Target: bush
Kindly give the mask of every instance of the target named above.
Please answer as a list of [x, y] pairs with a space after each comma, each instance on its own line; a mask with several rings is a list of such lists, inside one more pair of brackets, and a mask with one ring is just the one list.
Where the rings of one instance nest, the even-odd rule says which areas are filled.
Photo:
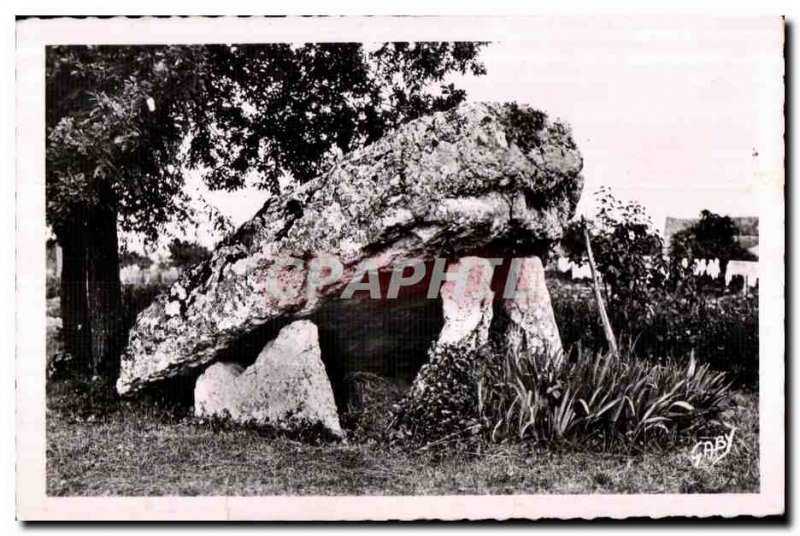
[[210, 258], [212, 253], [206, 248], [200, 244], [175, 238], [170, 243], [168, 247], [170, 255], [170, 264], [182, 270], [186, 270]]
[[700, 361], [716, 369], [727, 371], [733, 380], [740, 384], [755, 387], [758, 381], [759, 353], [758, 314], [758, 296], [729, 295], [720, 297], [706, 296], [696, 299], [670, 297], [660, 302], [655, 315], [643, 318], [635, 339], [636, 353], [648, 356], [661, 355], [677, 356], [694, 354]]
[[[613, 310], [609, 310], [618, 338], [632, 348], [636, 355], [654, 359], [661, 356], [684, 358], [694, 354], [701, 363], [709, 364], [712, 368], [728, 372], [732, 380], [741, 385], [756, 386], [758, 379], [759, 355], [758, 317], [758, 296], [697, 294], [689, 297], [672, 293], [659, 293], [647, 306], [626, 325], [616, 318]], [[565, 347], [597, 353], [606, 351], [607, 346], [594, 301], [576, 293], [555, 289], [552, 295], [553, 308]]]
[[614, 443], [647, 446], [673, 440], [685, 433], [699, 433], [721, 425], [718, 417], [730, 406], [731, 392], [725, 374], [711, 371], [708, 365], [698, 365], [693, 358], [687, 361], [666, 360], [658, 364], [631, 356], [595, 355], [588, 352], [577, 352], [572, 359], [560, 366], [547, 356], [529, 352], [516, 343], [503, 351], [488, 351], [478, 391], [479, 411], [486, 432], [492, 441], [518, 440]]
[[661, 236], [653, 227], [652, 222], [642, 206], [634, 202], [624, 202], [615, 198], [608, 189], [600, 188], [596, 198], [598, 210], [591, 220], [581, 219], [572, 221], [566, 226], [560, 246], [573, 262], [581, 264], [588, 262], [588, 245], [584, 236], [588, 233], [597, 270], [600, 275], [604, 297], [610, 311], [616, 318], [619, 325], [626, 326], [635, 320], [653, 299], [653, 293], [664, 289], [669, 275], [667, 260], [663, 255], [664, 245]]
[[576, 351], [584, 349], [594, 352], [604, 352], [607, 348], [606, 340], [599, 314], [598, 314], [594, 296], [590, 293], [586, 294], [579, 292], [572, 286], [551, 286], [551, 301], [560, 335], [565, 348], [568, 349], [572, 348]]
[[391, 423], [392, 409], [402, 398], [402, 391], [392, 381], [372, 373], [358, 371], [349, 373], [344, 377], [342, 382], [346, 397], [343, 406], [341, 419], [343, 427], [351, 431], [352, 436], [357, 439], [381, 439]]
[[393, 409], [393, 418], [391, 427], [395, 432], [395, 437], [424, 442], [450, 440], [454, 442], [466, 437], [470, 437], [480, 431], [480, 422], [478, 416], [478, 361], [479, 351], [469, 346], [451, 345], [436, 345], [429, 353], [429, 360], [419, 371], [417, 378], [408, 393]]

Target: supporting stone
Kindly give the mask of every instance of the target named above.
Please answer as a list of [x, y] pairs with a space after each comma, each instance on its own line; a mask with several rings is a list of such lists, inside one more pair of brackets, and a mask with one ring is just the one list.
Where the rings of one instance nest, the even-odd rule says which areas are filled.
[[408, 393], [409, 398], [422, 399], [427, 389], [432, 386], [441, 387], [442, 381], [453, 382], [455, 378], [451, 373], [468, 378], [471, 365], [467, 363], [455, 363], [454, 354], [465, 356], [474, 355], [474, 351], [488, 342], [489, 329], [493, 315], [492, 304], [494, 294], [491, 285], [493, 267], [487, 259], [476, 257], [465, 257], [451, 264], [446, 271], [447, 279], [442, 285], [440, 291], [443, 307], [444, 325], [436, 344], [428, 353], [428, 361], [419, 371]]
[[265, 346], [253, 365], [245, 369], [238, 365], [230, 363], [217, 363], [211, 366], [198, 378], [195, 388], [195, 415], [205, 417], [225, 417], [239, 423], [266, 425], [292, 432], [320, 425], [332, 435], [339, 437], [343, 436], [331, 386], [322, 361], [316, 326], [311, 321], [301, 320], [284, 327], [275, 339]]
[[509, 319], [507, 335], [510, 339], [520, 333], [525, 335], [529, 350], [545, 352], [559, 362], [563, 359], [563, 348], [546, 284], [542, 262], [538, 257], [514, 259], [508, 278], [510, 287], [504, 293], [503, 307]]
[[480, 347], [488, 341], [489, 328], [493, 314], [492, 307], [493, 293], [491, 285], [493, 267], [487, 260], [477, 257], [464, 257], [447, 268], [448, 280], [443, 283], [440, 291], [443, 307], [444, 325], [437, 342], [439, 344], [466, 344]]

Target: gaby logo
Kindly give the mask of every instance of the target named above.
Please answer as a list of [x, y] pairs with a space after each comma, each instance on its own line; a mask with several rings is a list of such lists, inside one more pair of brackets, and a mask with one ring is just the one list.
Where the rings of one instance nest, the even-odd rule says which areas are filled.
[[715, 438], [701, 441], [695, 444], [690, 453], [690, 457], [692, 465], [698, 468], [702, 466], [711, 467], [720, 461], [729, 454], [733, 444], [733, 439], [736, 428], [731, 426], [729, 433]]

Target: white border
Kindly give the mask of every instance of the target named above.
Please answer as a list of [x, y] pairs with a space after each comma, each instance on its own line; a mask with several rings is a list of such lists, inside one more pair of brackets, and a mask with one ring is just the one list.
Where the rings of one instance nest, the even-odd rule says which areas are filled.
[[[761, 493], [712, 495], [551, 495], [379, 497], [325, 497], [57, 498], [45, 496], [45, 379], [44, 244], [44, 45], [54, 44], [102, 43], [121, 44], [216, 42], [440, 40], [531, 40], [524, 17], [392, 18], [349, 18], [311, 19], [110, 19], [24, 21], [17, 24], [17, 142], [16, 146], [17, 220], [17, 509], [19, 519], [56, 520], [78, 519], [109, 520], [134, 519], [162, 520], [171, 519], [214, 520], [236, 519], [303, 520], [539, 518], [544, 517], [577, 518], [680, 515], [693, 516], [776, 515], [784, 510], [784, 317], [784, 251], [783, 156], [764, 171], [760, 214], [761, 238], [761, 374], [760, 397], [761, 435]], [[676, 19], [661, 17], [641, 20], [649, 26], [674, 24]], [[782, 147], [782, 132], [775, 131], [775, 142]], [[781, 32], [782, 21], [775, 17], [776, 32]], [[776, 102], [782, 102], [783, 94], [775, 93]]]

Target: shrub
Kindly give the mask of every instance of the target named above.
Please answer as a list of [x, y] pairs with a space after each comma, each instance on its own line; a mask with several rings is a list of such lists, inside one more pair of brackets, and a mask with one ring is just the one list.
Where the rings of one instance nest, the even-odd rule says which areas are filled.
[[561, 243], [562, 248], [572, 261], [580, 264], [588, 261], [588, 248], [585, 238], [585, 232], [589, 235], [597, 270], [601, 276], [605, 300], [618, 325], [625, 326], [636, 319], [653, 299], [654, 293], [663, 289], [668, 275], [667, 262], [663, 255], [664, 247], [661, 236], [653, 227], [652, 222], [642, 206], [637, 203], [620, 201], [614, 197], [608, 189], [602, 188], [596, 193], [597, 212], [593, 218], [574, 220], [566, 226]]
[[[614, 327], [621, 341], [626, 342], [636, 355], [652, 359], [662, 356], [669, 356], [678, 359], [694, 354], [699, 362], [709, 364], [712, 368], [728, 372], [731, 379], [740, 385], [753, 386], [757, 384], [759, 363], [758, 296], [698, 294], [689, 295], [670, 293], [659, 293], [626, 325], [616, 318], [613, 310], [609, 310]], [[574, 292], [567, 292], [555, 287], [552, 297], [554, 312], [565, 347], [597, 353], [607, 351], [606, 342], [593, 299]]]
[[409, 438], [419, 442], [427, 442], [447, 440], [457, 441], [464, 437], [470, 437], [481, 429], [478, 414], [478, 369], [477, 364], [479, 351], [469, 346], [451, 345], [436, 345], [429, 353], [429, 360], [419, 371], [417, 378], [408, 393], [393, 409], [393, 419], [391, 425], [396, 437]]
[[670, 296], [660, 302], [654, 315], [643, 318], [636, 334], [636, 353], [647, 356], [664, 355], [676, 356], [693, 354], [701, 361], [716, 369], [727, 371], [733, 380], [742, 385], [756, 386], [758, 379], [759, 355], [758, 313], [758, 296], [729, 295], [720, 297], [708, 296], [692, 299]]
[[353, 437], [360, 439], [381, 439], [391, 422], [392, 407], [402, 399], [402, 392], [399, 387], [389, 380], [373, 373], [357, 371], [349, 373], [343, 378], [343, 387], [346, 394], [342, 410], [342, 426], [351, 431]]
[[170, 243], [168, 247], [170, 255], [170, 264], [182, 270], [186, 270], [206, 260], [211, 257], [211, 252], [206, 248], [200, 244], [175, 238]]
[[503, 351], [486, 352], [485, 364], [478, 390], [479, 413], [489, 437], [492, 441], [519, 440], [580, 442], [618, 442], [637, 445], [649, 445], [675, 439], [683, 433], [700, 432], [719, 425], [720, 414], [729, 407], [731, 392], [725, 374], [711, 371], [708, 365], [698, 365], [692, 357], [687, 363], [668, 359], [657, 365], [645, 359], [578, 352], [571, 360], [559, 366], [546, 355], [529, 352], [518, 344], [513, 344]]
[[551, 293], [551, 301], [562, 342], [566, 348], [585, 349], [595, 352], [604, 352], [607, 346], [606, 339], [593, 295], [581, 293], [572, 288], [559, 286], [553, 286]]

